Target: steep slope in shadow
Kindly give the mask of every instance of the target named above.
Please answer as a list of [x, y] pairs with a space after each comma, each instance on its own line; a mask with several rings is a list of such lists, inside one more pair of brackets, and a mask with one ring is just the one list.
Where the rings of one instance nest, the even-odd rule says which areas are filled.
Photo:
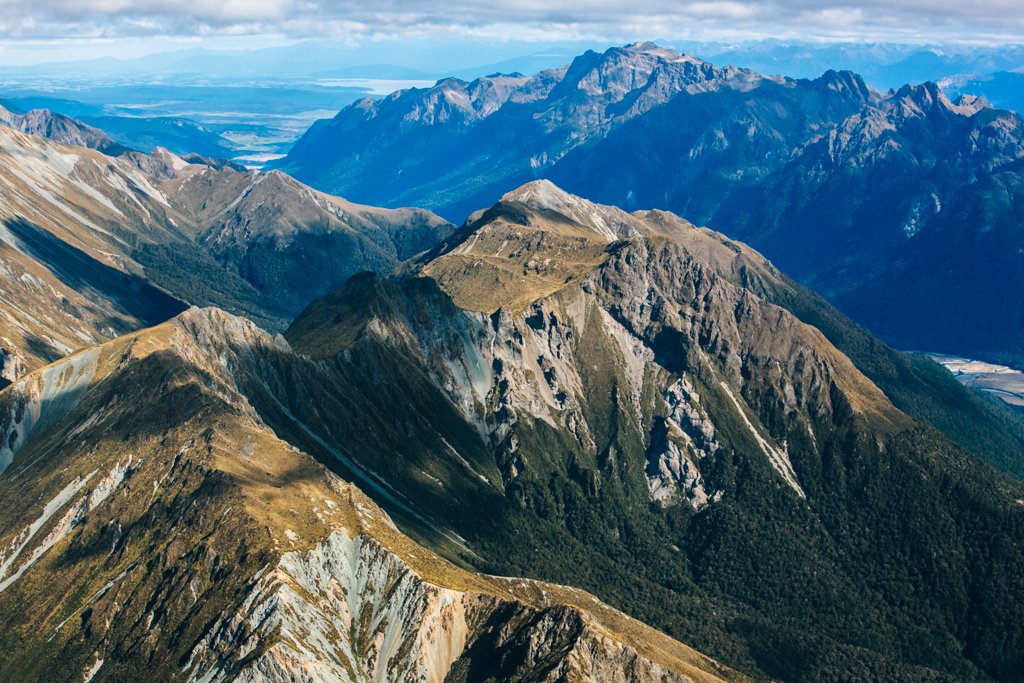
[[[3, 225], [25, 252], [48, 266], [51, 271], [62, 283], [79, 292], [91, 291], [103, 300], [111, 301], [130, 317], [147, 327], [161, 323], [184, 311], [188, 306], [147, 281], [142, 277], [121, 271], [98, 261], [85, 252], [65, 242], [26, 220], [6, 220]], [[125, 327], [125, 320], [110, 319], [105, 323], [110, 327], [116, 329]]]

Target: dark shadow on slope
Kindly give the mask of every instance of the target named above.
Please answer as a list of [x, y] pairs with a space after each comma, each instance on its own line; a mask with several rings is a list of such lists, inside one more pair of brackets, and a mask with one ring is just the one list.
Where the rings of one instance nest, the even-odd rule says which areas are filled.
[[90, 290], [94, 291], [146, 325], [152, 325], [162, 323], [187, 309], [187, 305], [149, 283], [143, 278], [120, 271], [97, 260], [85, 252], [61, 240], [50, 233], [22, 218], [4, 220], [4, 225], [19, 240], [19, 247], [41, 262], [63, 283], [77, 291]]
[[199, 306], [215, 306], [237, 315], [242, 315], [252, 320], [264, 328], [275, 331], [285, 327], [287, 319], [281, 312], [273, 310], [258, 290], [239, 276], [237, 272], [226, 268], [203, 249], [193, 246], [174, 244], [144, 243], [133, 252], [132, 257], [146, 269], [147, 277], [160, 286], [177, 294], [190, 303]]
[[29, 333], [24, 334], [24, 348], [29, 353], [48, 362], [53, 362], [66, 354], [55, 347], [49, 342], [35, 334]]
[[932, 425], [953, 441], [985, 462], [1019, 479], [1024, 479], [1024, 415], [997, 399], [978, 394], [960, 384], [951, 373], [927, 357], [895, 351], [821, 297], [785, 276], [782, 287], [753, 287], [754, 291], [767, 300], [786, 309], [804, 322], [820, 330], [830, 342], [850, 358], [857, 368], [881, 389], [896, 407], [921, 421]]

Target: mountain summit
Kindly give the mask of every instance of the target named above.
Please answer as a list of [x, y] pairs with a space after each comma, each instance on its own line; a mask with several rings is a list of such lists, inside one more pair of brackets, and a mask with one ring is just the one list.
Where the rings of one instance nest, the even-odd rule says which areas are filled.
[[[905, 348], [942, 350], [1011, 360], [1024, 357], [1022, 306], [1021, 167], [1024, 156], [1024, 125], [1017, 114], [991, 108], [984, 100], [968, 96], [952, 101], [932, 82], [885, 92], [873, 91], [856, 73], [829, 71], [814, 80], [771, 77], [732, 67], [721, 67], [647, 43], [582, 54], [565, 67], [517, 79], [442, 82], [432, 88], [399, 91], [379, 101], [366, 101], [312, 127], [281, 163], [281, 168], [316, 187], [377, 205], [422, 205], [455, 220], [532, 179], [547, 178], [581, 197], [630, 210], [648, 207], [672, 211], [757, 247], [788, 273], [816, 289], [888, 341]], [[451, 104], [467, 111], [456, 119], [426, 117], [424, 102], [448, 92]]]
[[[996, 474], [936, 431], [899, 409], [857, 365], [800, 316], [827, 324], [832, 335], [857, 348], [859, 362], [915, 411], [927, 404], [954, 416], [955, 380], [940, 374], [924, 377], [813, 295], [787, 280], [755, 251], [668, 213], [596, 206], [543, 181], [517, 189], [466, 222], [453, 236], [396, 279], [362, 274], [302, 314], [285, 335], [292, 349], [343, 379], [303, 378], [301, 395], [265, 414], [327, 460], [344, 453], [347, 471], [378, 492], [408, 529], [487, 571], [574, 581], [601, 595], [617, 595], [616, 605], [755, 675], [794, 679], [830, 679], [837, 671], [864, 670], [892, 680], [939, 679], [1005, 674], [1019, 664], [985, 634], [996, 622], [1018, 634], [1006, 605], [1024, 599], [1024, 588], [1011, 568], [1022, 545], [1015, 541], [997, 559], [978, 547], [966, 509], [981, 509], [994, 536], [1019, 538], [1018, 483]], [[990, 570], [998, 574], [1000, 600], [989, 601], [960, 582]], [[935, 657], [928, 660], [899, 622], [918, 624]], [[813, 649], [813, 659], [769, 660], [756, 653]], [[960, 638], [987, 649], [984, 661], [964, 657]], [[285, 415], [308, 415], [316, 436], [301, 433]], [[916, 540], [909, 551], [897, 541], [908, 533]], [[957, 628], [965, 608], [971, 635]], [[877, 605], [897, 605], [898, 618]], [[961, 558], [938, 566], [933, 558]]]

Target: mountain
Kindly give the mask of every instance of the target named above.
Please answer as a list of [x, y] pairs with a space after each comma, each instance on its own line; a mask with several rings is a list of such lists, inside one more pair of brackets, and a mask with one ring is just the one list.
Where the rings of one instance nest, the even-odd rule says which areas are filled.
[[[1018, 680], [1023, 649], [1024, 484], [1000, 471], [1024, 473], [1024, 424], [1006, 406], [974, 396], [932, 361], [894, 352], [749, 247], [661, 210], [627, 211], [585, 200], [541, 179], [513, 189], [455, 229], [425, 211], [373, 209], [321, 194], [278, 172], [261, 173], [161, 150], [113, 157], [0, 127], [3, 236], [5, 314], [30, 373], [0, 392], [0, 654], [4, 679], [119, 680], [148, 676], [225, 680], [601, 680]], [[585, 120], [598, 145], [666, 108], [659, 99], [680, 84], [697, 92], [789, 85], [740, 70], [723, 70], [647, 46], [632, 90], [621, 88], [635, 65], [629, 52], [575, 74], [587, 87], [540, 115], [557, 138]], [[419, 116], [433, 127], [473, 130], [518, 101], [527, 107], [553, 95], [573, 69], [538, 80], [509, 75], [421, 94]], [[903, 94], [906, 119], [924, 106], [989, 112], [975, 101], [949, 102], [928, 89]], [[47, 366], [32, 340], [77, 336], [83, 349]], [[869, 103], [877, 96], [849, 74], [834, 74], [826, 90]], [[94, 342], [153, 323], [158, 325], [98, 345]], [[232, 309], [180, 310], [198, 301]], [[232, 314], [250, 312], [269, 332]], [[825, 92], [819, 110], [839, 108]]]
[[[998, 659], [1018, 648], [988, 640], [990, 624], [1015, 630], [1007, 606], [1021, 599], [1011, 557], [1021, 552], [1021, 490], [901, 411], [817, 330], [756, 294], [787, 285], [774, 269], [753, 251], [662, 212], [627, 213], [595, 206], [538, 182], [511, 193], [475, 218], [421, 262], [419, 277], [390, 281], [366, 275], [309, 309], [285, 335], [293, 349], [346, 381], [323, 395], [312, 377], [297, 382], [309, 396], [276, 409], [276, 415], [309, 415], [316, 435], [298, 435], [311, 451], [341, 453], [383, 489], [377, 495], [433, 516], [432, 525], [454, 530], [492, 570], [572, 581], [744, 671], [786, 680], [835, 680], [843, 671], [886, 680], [1012, 678], [1020, 663]], [[990, 555], [991, 540], [1002, 538], [1009, 556]], [[967, 590], [972, 578], [988, 573], [993, 582]], [[299, 432], [281, 416], [277, 433]], [[478, 564], [482, 560], [453, 547], [450, 552]], [[1001, 597], [993, 602], [975, 600], [990, 590]]]
[[748, 680], [576, 589], [527, 580], [486, 576], [454, 566], [399, 532], [387, 515], [358, 489], [275, 435], [240, 391], [234, 368], [282, 353], [281, 343], [249, 322], [214, 309], [192, 309], [166, 324], [81, 351], [24, 378], [0, 394], [4, 416], [0, 482], [2, 506], [0, 584], [0, 674], [6, 680], [86, 681], [147, 680], [466, 681], [497, 674], [502, 680], [701, 681]]
[[[132, 232], [115, 228], [143, 211], [160, 211], [163, 199], [142, 172], [93, 150], [64, 146], [0, 126], [0, 270], [0, 296], [4, 303], [0, 327], [0, 356], [5, 383], [84, 346], [163, 321], [187, 308], [185, 304], [147, 281], [140, 266], [121, 255], [132, 248], [126, 240], [138, 238]], [[106, 195], [95, 188], [107, 187]]]
[[[363, 272], [301, 314], [281, 340], [218, 313], [190, 314], [128, 350], [98, 354], [97, 367], [124, 367], [126, 374], [101, 391], [88, 356], [75, 356], [48, 376], [63, 383], [42, 406], [76, 406], [64, 423], [15, 404], [5, 442], [21, 449], [4, 480], [27, 489], [3, 500], [38, 501], [32, 510], [9, 515], [12, 536], [38, 519], [47, 502], [94, 470], [107, 448], [79, 449], [99, 438], [73, 432], [78, 427], [113, 435], [117, 463], [151, 449], [125, 447], [114, 424], [154, 445], [170, 461], [146, 477], [128, 478], [132, 500], [164, 500], [163, 473], [209, 479], [187, 465], [193, 451], [232, 471], [242, 486], [268, 486], [252, 507], [273, 521], [282, 551], [306, 538], [324, 495], [305, 489], [291, 501], [277, 471], [314, 490], [320, 478], [279, 455], [249, 470], [245, 439], [205, 435], [200, 423], [166, 411], [202, 405], [200, 400], [146, 391], [159, 399], [159, 416], [135, 409], [118, 423], [119, 406], [138, 404], [139, 386], [204, 391], [231, 409], [213, 424], [232, 435], [235, 414], [324, 465], [374, 499], [409, 537], [467, 570], [574, 585], [734, 668], [761, 679], [832, 680], [846, 676], [887, 680], [1012, 680], [1020, 670], [1024, 488], [894, 405], [887, 395], [821, 332], [790, 311], [823, 316], [835, 336], [864, 334], [821, 300], [790, 282], [753, 250], [666, 213], [597, 206], [540, 181], [514, 190], [393, 278]], [[231, 586], [229, 567], [278, 566], [276, 557], [196, 559], [260, 546], [245, 533], [216, 546], [217, 532], [235, 533], [234, 514], [170, 494], [175, 515], [197, 511], [190, 537], [214, 536], [191, 556], [171, 531], [185, 523], [176, 519], [154, 535], [176, 553], [165, 559], [147, 542], [147, 577], [180, 585], [178, 601], [150, 600], [155, 588], [126, 587], [126, 595], [140, 594], [138, 615], [113, 622], [128, 625], [164, 617], [184, 650], [199, 637], [178, 616], [209, 584]], [[73, 558], [103, 563], [116, 539], [163, 528], [152, 516], [133, 526], [103, 512], [93, 546], [63, 544], [40, 556], [79, 575], [90, 575]], [[83, 461], [43, 492], [18, 467], [61, 468], [53, 453], [72, 453]], [[69, 637], [94, 638], [101, 623], [75, 603], [58, 610]], [[484, 679], [494, 660], [473, 647], [454, 667], [470, 680]], [[87, 640], [73, 649], [76, 673], [90, 663], [123, 660]], [[937, 405], [967, 393], [948, 377], [916, 391]], [[131, 563], [104, 569], [75, 595], [93, 596]], [[218, 613], [202, 613], [198, 623], [217, 624], [225, 601], [204, 600]], [[891, 360], [881, 344], [863, 354], [881, 368]], [[3, 393], [8, 398], [49, 384], [43, 377]], [[235, 491], [214, 474], [203, 495]], [[140, 356], [159, 366], [155, 372], [130, 371]], [[184, 326], [195, 345], [165, 341]], [[29, 618], [5, 633], [36, 633]], [[177, 425], [187, 436], [171, 438], [161, 425]], [[183, 568], [197, 566], [211, 579], [197, 579]], [[27, 431], [19, 414], [45, 426]], [[219, 652], [249, 652], [249, 646], [224, 646]], [[249, 510], [240, 492], [231, 510]], [[184, 668], [192, 654], [168, 656]], [[223, 642], [246, 643], [229, 630]], [[200, 370], [180, 369], [181, 355]]]
[[25, 113], [15, 113], [0, 105], [0, 124], [10, 127], [25, 133], [47, 138], [67, 145], [95, 149], [110, 155], [115, 155], [128, 151], [124, 147], [118, 144], [103, 131], [72, 118], [46, 109], [33, 109]]
[[[191, 229], [189, 237], [201, 249], [193, 256], [186, 256], [173, 244], [151, 242], [138, 249], [137, 256], [154, 280], [172, 292], [187, 292], [186, 299], [195, 304], [213, 304], [258, 318], [272, 329], [280, 329], [310, 302], [339, 286], [355, 273], [366, 270], [388, 272], [401, 261], [430, 248], [452, 231], [452, 226], [431, 213], [417, 209], [382, 209], [359, 205], [312, 190], [278, 171], [261, 172], [191, 163], [177, 170], [161, 184], [175, 209], [181, 212]], [[218, 290], [217, 278], [226, 271], [234, 281], [232, 291]]]
[[[1018, 615], [1024, 602], [1024, 487], [895, 404], [878, 383], [895, 386], [894, 398], [954, 433], [951, 417], [976, 409], [980, 435], [958, 433], [968, 447], [983, 453], [980, 439], [1013, 432], [936, 365], [934, 374], [888, 349], [748, 247], [662, 211], [634, 212], [596, 205], [542, 180], [517, 188], [391, 276], [362, 272], [305, 310], [281, 337], [222, 311], [191, 309], [170, 322], [84, 350], [26, 376], [0, 392], [0, 499], [5, 507], [0, 533], [0, 668], [6, 678], [60, 680], [177, 676], [210, 680], [274, 680], [301, 675], [328, 680], [742, 680], [744, 676], [790, 680], [1015, 680], [1024, 646]], [[196, 190], [180, 215], [196, 215], [291, 181], [278, 174], [242, 174], [260, 185]], [[166, 184], [204, 182], [218, 170], [186, 169], [168, 155], [128, 158], [164, 171]], [[1021, 444], [988, 458], [1024, 462]], [[213, 231], [228, 245], [236, 232], [221, 226]]]
[[[609, 130], [661, 103], [669, 94], [686, 87], [706, 88], [708, 81], [739, 84], [762, 76], [736, 69], [721, 69], [649, 44], [582, 55], [566, 68], [543, 71], [532, 77], [499, 74], [467, 82], [454, 78], [442, 79], [433, 88], [402, 90], [382, 99], [365, 98], [342, 110], [334, 119], [317, 122], [278, 166], [301, 180], [321, 185], [344, 185], [357, 195], [371, 195], [382, 201], [396, 201], [406, 193], [450, 216], [463, 216], [518, 184], [495, 193], [495, 186], [508, 184], [514, 177], [527, 180], [575, 146], [607, 134]], [[376, 174], [374, 183], [354, 169]]]
[[103, 130], [124, 146], [148, 152], [158, 145], [180, 154], [199, 153], [205, 156], [222, 157], [259, 163], [268, 155], [280, 156], [318, 118], [366, 95], [369, 90], [380, 86], [372, 82], [332, 82], [316, 85], [317, 77], [283, 77], [266, 75], [239, 79], [238, 75], [210, 78], [209, 64], [199, 73], [146, 77], [136, 73], [123, 76], [85, 77], [80, 63], [72, 71], [28, 78], [23, 74], [7, 77], [0, 98], [21, 110], [43, 108], [71, 116]]
[[[117, 156], [132, 150], [151, 150], [161, 147], [182, 156], [197, 154], [204, 157], [221, 158], [231, 157], [237, 150], [229, 141], [212, 131], [186, 119], [167, 117], [136, 117], [84, 114], [76, 118], [47, 108], [35, 108], [23, 113], [17, 113], [0, 105], [0, 123], [26, 133], [43, 137], [68, 145], [95, 149], [111, 156]], [[90, 110], [88, 105], [56, 99], [51, 102], [61, 108]]]
[[542, 176], [588, 199], [627, 208], [655, 207], [679, 213], [759, 248], [783, 270], [816, 289], [889, 342], [904, 348], [948, 351], [1012, 362], [1024, 359], [1024, 305], [1016, 285], [1024, 275], [1019, 214], [1024, 127], [1018, 114], [993, 109], [982, 99], [965, 95], [952, 101], [931, 82], [881, 94], [852, 73], [829, 71], [813, 81], [764, 76], [744, 69], [718, 66], [647, 43], [580, 55], [569, 66], [527, 78], [497, 77], [465, 82], [447, 78], [431, 88], [400, 91], [380, 100], [363, 100], [312, 127], [278, 166], [312, 186], [378, 205], [414, 204], [451, 217], [461, 216], [529, 180]]
[[736, 43], [696, 42], [674, 43], [675, 48], [720, 64], [732, 64], [765, 73], [779, 74], [794, 78], [813, 78], [830, 69], [855, 71], [874, 87], [880, 89], [897, 89], [907, 83], [918, 84], [967, 73], [986, 74], [1014, 69], [1024, 65], [1024, 49], [1019, 45], [978, 46], [964, 45], [934, 45], [850, 42], [836, 43], [819, 42], [811, 43], [762, 40]]
[[[473, 70], [479, 75], [494, 72], [494, 65], [513, 60], [541, 58], [548, 55], [570, 56], [594, 44], [589, 40], [551, 41], [522, 40], [506, 37], [498, 40], [476, 37], [424, 36], [420, 38], [407, 37], [351, 42], [325, 38], [266, 48], [229, 50], [197, 48], [160, 52], [134, 58], [123, 59], [104, 57], [98, 59], [40, 63], [32, 65], [0, 66], [0, 71], [11, 80], [30, 79], [33, 83], [49, 78], [65, 83], [96, 82], [122, 83], [126, 80], [144, 80], [143, 75], [162, 82], [173, 76], [205, 82], [214, 79], [237, 81], [270, 77], [279, 83], [283, 80], [306, 82], [309, 77], [336, 70], [355, 78], [375, 78], [375, 72], [382, 67], [420, 73], [441, 74]], [[544, 54], [536, 54], [539, 46]]]
[[[277, 173], [264, 174], [196, 157], [182, 158], [159, 148], [151, 156], [127, 151], [114, 158], [93, 150], [62, 144], [0, 125], [0, 259], [5, 275], [0, 282], [5, 311], [0, 323], [0, 357], [6, 382], [79, 348], [167, 320], [192, 304], [215, 304], [234, 312], [246, 313], [272, 329], [282, 329], [306, 304], [341, 285], [353, 273], [369, 269], [389, 271], [400, 261], [431, 247], [452, 228], [428, 212], [413, 210], [384, 210], [357, 205], [319, 193]], [[66, 128], [45, 128], [62, 139]]]

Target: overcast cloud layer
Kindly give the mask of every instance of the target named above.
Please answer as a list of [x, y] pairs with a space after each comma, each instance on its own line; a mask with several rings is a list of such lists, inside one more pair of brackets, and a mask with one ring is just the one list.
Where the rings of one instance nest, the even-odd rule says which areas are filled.
[[0, 0], [0, 37], [9, 40], [73, 40], [149, 36], [218, 36], [271, 35], [289, 38], [344, 36], [355, 38], [457, 35], [499, 39], [543, 40], [581, 38], [633, 39], [653, 36], [696, 39], [741, 38], [863, 39], [883, 41], [995, 43], [1024, 41], [1024, 0], [862, 0], [844, 3], [833, 0], [723, 1], [623, 0], [454, 0], [442, 3], [419, 0], [129, 0]]

